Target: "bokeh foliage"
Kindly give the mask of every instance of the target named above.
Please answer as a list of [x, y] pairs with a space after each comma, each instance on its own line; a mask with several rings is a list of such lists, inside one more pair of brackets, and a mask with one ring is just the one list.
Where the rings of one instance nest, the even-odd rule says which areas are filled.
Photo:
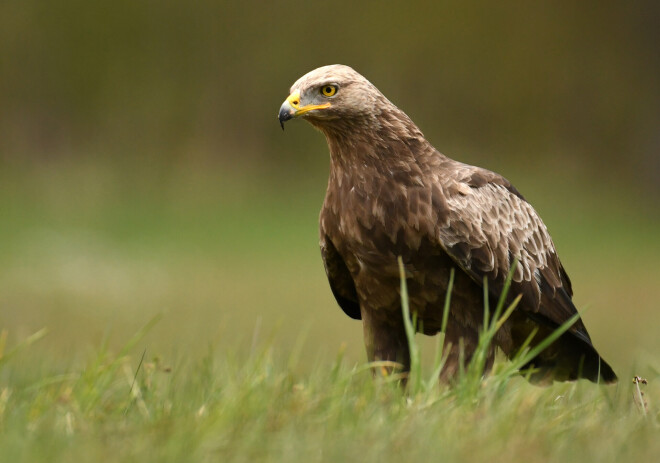
[[132, 159], [153, 156], [158, 163], [201, 156], [280, 167], [284, 155], [288, 163], [305, 162], [312, 142], [308, 136], [302, 145], [281, 141], [274, 119], [277, 108], [295, 78], [319, 65], [339, 62], [354, 66], [407, 111], [442, 150], [480, 162], [493, 157], [518, 161], [553, 155], [561, 162], [574, 161], [612, 180], [624, 172], [630, 180], [643, 171], [646, 183], [658, 180], [660, 108], [660, 62], [657, 2], [497, 2], [382, 3], [374, 1], [321, 4], [314, 2], [139, 1], [87, 2], [76, 0], [53, 2], [27, 0], [3, 2], [0, 8], [0, 102], [0, 156], [6, 160], [20, 157], [87, 156], [92, 152]]

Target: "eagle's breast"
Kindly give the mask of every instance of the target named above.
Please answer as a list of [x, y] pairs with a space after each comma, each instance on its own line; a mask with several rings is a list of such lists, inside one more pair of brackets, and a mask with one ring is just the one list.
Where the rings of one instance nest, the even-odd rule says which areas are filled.
[[439, 193], [433, 184], [425, 182], [421, 175], [411, 181], [399, 181], [403, 177], [395, 172], [383, 172], [383, 168], [348, 170], [333, 166], [323, 207], [320, 217], [320, 229], [322, 237], [329, 239], [342, 257], [353, 279], [361, 303], [377, 310], [400, 311], [398, 255], [403, 258], [409, 281], [411, 304], [418, 312], [423, 313], [429, 304], [435, 304], [444, 293], [452, 261], [434, 239], [438, 221], [437, 212], [440, 208], [434, 207], [434, 201], [438, 201]]

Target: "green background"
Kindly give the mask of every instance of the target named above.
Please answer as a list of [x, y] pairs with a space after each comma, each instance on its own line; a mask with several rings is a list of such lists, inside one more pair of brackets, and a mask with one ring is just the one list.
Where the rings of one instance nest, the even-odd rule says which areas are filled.
[[328, 155], [323, 137], [302, 121], [291, 122], [283, 134], [275, 117], [294, 80], [318, 66], [335, 63], [352, 65], [413, 118], [436, 148], [453, 158], [495, 170], [510, 179], [542, 215], [574, 285], [576, 306], [588, 309], [584, 317], [596, 346], [621, 376], [659, 368], [660, 232], [660, 36], [658, 3], [559, 2], [297, 2], [11, 1], [0, 4], [0, 324], [10, 346], [45, 326], [50, 334], [17, 358], [49, 365], [73, 364], [104, 343], [119, 346], [156, 314], [164, 315], [142, 344], [150, 356], [195, 358], [209, 350], [240, 355], [265, 342], [281, 352], [299, 351], [301, 370], [333, 357], [344, 343], [349, 361], [364, 362], [360, 325], [342, 315], [326, 283], [318, 249], [317, 222], [327, 177]]

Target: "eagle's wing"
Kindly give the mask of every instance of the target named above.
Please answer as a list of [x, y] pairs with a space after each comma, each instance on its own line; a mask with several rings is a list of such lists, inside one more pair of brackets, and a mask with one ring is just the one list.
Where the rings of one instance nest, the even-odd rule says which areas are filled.
[[339, 305], [348, 316], [354, 319], [361, 319], [361, 315], [357, 292], [352, 278], [348, 269], [342, 258], [330, 240], [323, 234], [320, 241], [320, 247], [325, 269], [330, 285], [333, 294]]
[[[475, 167], [470, 169], [462, 179], [451, 188], [445, 189], [446, 216], [437, 229], [439, 242], [457, 264], [481, 286], [485, 275], [492, 296], [498, 298], [515, 257], [519, 261], [513, 276], [510, 299], [522, 293], [522, 300], [519, 307], [526, 311], [529, 317], [540, 323], [555, 327], [563, 323], [577, 312], [571, 298], [572, 294], [571, 283], [558, 257], [553, 243], [545, 225], [532, 207], [506, 179], [492, 172]], [[569, 331], [587, 343], [592, 344], [583, 322], [579, 319]]]

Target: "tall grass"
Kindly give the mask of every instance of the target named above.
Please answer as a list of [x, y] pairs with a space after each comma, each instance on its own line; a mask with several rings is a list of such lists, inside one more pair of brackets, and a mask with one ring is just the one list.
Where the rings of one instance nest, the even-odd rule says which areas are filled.
[[[484, 316], [477, 346], [467, 365], [460, 365], [454, 389], [456, 397], [466, 403], [474, 403], [478, 401], [484, 378], [484, 374], [489, 354], [492, 350], [494, 337], [519, 304], [522, 295], [517, 295], [505, 309], [505, 305], [518, 260], [514, 259], [506, 278], [495, 309], [491, 317], [489, 304], [490, 296], [487, 277], [483, 278]], [[441, 332], [438, 337], [436, 354], [431, 373], [425, 382], [423, 376], [420, 348], [415, 336], [418, 326], [417, 313], [410, 310], [404, 264], [401, 257], [398, 257], [402, 313], [410, 355], [410, 370], [407, 377], [407, 388], [410, 395], [427, 394], [437, 386], [438, 379], [447, 358], [443, 353], [444, 348], [444, 340], [450, 307], [454, 278], [454, 269], [451, 269], [443, 310]], [[576, 313], [544, 339], [532, 346], [531, 343], [538, 331], [533, 331], [519, 348], [517, 353], [508, 362], [504, 362], [493, 376], [490, 381], [502, 389], [512, 377], [523, 374], [529, 376], [534, 372], [531, 368], [524, 371], [532, 360], [561, 336], [580, 318], [580, 314]], [[450, 349], [452, 344], [447, 344], [446, 349]]]
[[[483, 377], [482, 360], [471, 361], [453, 388], [438, 383], [437, 378], [444, 356], [441, 351], [428, 376], [423, 375], [420, 350], [412, 369], [407, 391], [393, 381], [373, 380], [369, 365], [347, 365], [341, 350], [334, 362], [318, 364], [309, 374], [295, 372], [296, 353], [286, 354], [270, 343], [256, 342], [250, 353], [209, 350], [202, 358], [175, 358], [170, 365], [151, 354], [145, 357], [144, 336], [157, 321], [152, 320], [114, 353], [104, 344], [82, 364], [39, 365], [35, 360], [18, 362], [16, 356], [4, 363], [0, 372], [0, 461], [324, 461], [353, 460], [382, 462], [439, 459], [446, 461], [482, 460], [493, 461], [656, 461], [660, 451], [660, 408], [657, 403], [659, 378], [607, 387], [584, 382], [558, 384], [545, 388], [530, 385], [514, 371], [516, 361], [506, 364], [497, 363], [493, 374]], [[484, 328], [483, 337], [487, 337], [510, 308]], [[30, 353], [24, 346], [21, 357]]]

